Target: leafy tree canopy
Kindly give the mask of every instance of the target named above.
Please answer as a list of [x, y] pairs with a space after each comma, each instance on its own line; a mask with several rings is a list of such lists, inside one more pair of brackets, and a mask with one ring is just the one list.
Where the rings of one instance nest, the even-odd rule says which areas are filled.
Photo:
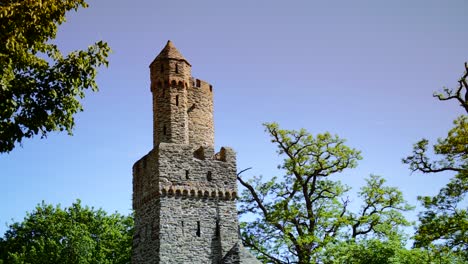
[[[409, 165], [411, 170], [426, 173], [437, 173], [445, 171], [454, 172], [455, 174], [448, 184], [440, 190], [436, 196], [424, 196], [418, 197], [425, 209], [419, 216], [420, 223], [417, 228], [414, 246], [425, 248], [436, 248], [442, 252], [459, 252], [468, 262], [468, 208], [466, 204], [466, 196], [468, 192], [468, 116], [463, 115], [454, 120], [454, 127], [450, 130], [445, 138], [440, 138], [437, 143], [432, 146], [433, 155], [429, 151], [429, 141], [424, 138], [414, 145], [412, 154], [402, 161]], [[458, 87], [454, 89], [444, 88], [443, 92], [433, 94], [440, 100], [456, 100], [468, 114], [468, 63], [465, 63], [465, 72], [458, 82]], [[430, 156], [438, 157], [435, 161], [431, 160]]]
[[325, 255], [326, 257], [323, 262], [325, 264], [401, 264], [427, 263], [454, 264], [462, 264], [467, 263], [456, 254], [449, 251], [442, 252], [433, 248], [425, 249], [416, 248], [412, 249], [406, 249], [405, 244], [406, 240], [397, 237], [393, 237], [387, 240], [369, 239], [358, 241], [352, 241], [342, 242], [329, 246]]
[[100, 263], [130, 263], [133, 227], [133, 216], [123, 216], [117, 213], [108, 215], [105, 211], [82, 206], [79, 200], [69, 207], [64, 209], [43, 203], [37, 206], [33, 212], [27, 214], [23, 222], [18, 222], [11, 224], [5, 234], [4, 238], [0, 238], [0, 263], [71, 263], [75, 264]]
[[90, 46], [85, 50], [74, 51], [64, 56], [56, 45], [50, 42], [56, 37], [58, 26], [65, 21], [65, 14], [69, 11], [88, 6], [84, 0], [1, 0], [0, 5], [0, 153], [12, 151], [16, 144], [20, 144], [24, 138], [29, 138], [39, 134], [44, 138], [51, 131], [67, 131], [70, 135], [74, 126], [74, 114], [83, 110], [79, 100], [85, 96], [85, 90], [89, 88], [95, 92], [98, 88], [95, 80], [98, 66], [108, 64], [107, 57], [110, 50], [107, 44], [101, 41]]
[[359, 193], [364, 205], [356, 212], [351, 212], [348, 207], [351, 202], [346, 195], [349, 187], [331, 179], [332, 175], [356, 166], [359, 159], [361, 159], [360, 152], [345, 145], [345, 140], [327, 133], [314, 136], [303, 130], [297, 131], [280, 129], [276, 123], [265, 125], [267, 131], [278, 148], [278, 153], [284, 157], [284, 161], [279, 167], [284, 173], [283, 177], [275, 177], [264, 182], [259, 176], [245, 182], [239, 175], [238, 179], [245, 188], [241, 195], [241, 214], [248, 214], [251, 220], [241, 225], [243, 242], [257, 253], [258, 257], [266, 263], [322, 263], [326, 258], [325, 253], [334, 245], [343, 241], [358, 241], [369, 238], [386, 239], [399, 233], [399, 227], [411, 224], [402, 216], [402, 212], [412, 209], [404, 200], [401, 192], [396, 188], [385, 186], [385, 179], [374, 175], [367, 179], [367, 184]]

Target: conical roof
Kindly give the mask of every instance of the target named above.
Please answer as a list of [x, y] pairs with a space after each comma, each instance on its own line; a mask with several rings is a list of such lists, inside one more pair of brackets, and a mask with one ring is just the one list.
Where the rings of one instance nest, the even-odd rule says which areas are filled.
[[170, 40], [169, 39], [166, 45], [155, 59], [155, 60], [162, 59], [169, 59], [182, 60], [184, 61], [191, 66], [189, 62], [187, 61]]

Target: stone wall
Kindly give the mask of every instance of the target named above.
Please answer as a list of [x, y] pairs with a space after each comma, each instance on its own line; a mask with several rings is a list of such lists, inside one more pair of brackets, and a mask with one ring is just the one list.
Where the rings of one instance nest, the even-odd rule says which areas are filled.
[[216, 263], [238, 242], [238, 226], [236, 204], [237, 189], [236, 184], [236, 163], [234, 151], [228, 148], [224, 148], [219, 153], [215, 154], [212, 148], [207, 147], [193, 151], [193, 146], [169, 143], [160, 143], [159, 148], [152, 151], [136, 162], [133, 169], [134, 173], [134, 187], [133, 206], [135, 210], [135, 236], [133, 248], [133, 263]]
[[189, 135], [189, 141], [195, 148], [201, 146], [214, 146], [214, 133], [213, 110], [213, 87], [208, 83], [199, 79], [192, 78], [191, 81], [192, 86], [188, 91], [188, 105]]
[[231, 200], [224, 200], [210, 197], [202, 198], [189, 198], [182, 196], [167, 196], [161, 198], [160, 205], [161, 203], [160, 225], [165, 227], [160, 232], [160, 263], [219, 263], [221, 259], [235, 243], [238, 239], [237, 234], [237, 216], [236, 212], [235, 201]]
[[246, 248], [244, 248], [241, 241], [240, 241], [234, 245], [231, 249], [223, 258], [221, 262], [221, 264], [261, 264], [261, 262], [256, 259]]
[[190, 65], [184, 61], [164, 58], [154, 60], [150, 67], [151, 75], [151, 89], [153, 96], [153, 124], [154, 148], [161, 142], [169, 142], [181, 144], [188, 144], [188, 117], [187, 112], [188, 106], [187, 89], [190, 85], [191, 71]]

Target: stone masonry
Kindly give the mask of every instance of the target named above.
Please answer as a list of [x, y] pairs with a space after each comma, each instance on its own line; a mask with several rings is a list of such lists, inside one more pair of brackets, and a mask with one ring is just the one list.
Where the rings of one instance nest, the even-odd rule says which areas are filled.
[[177, 264], [192, 263], [209, 264], [260, 263], [242, 246], [238, 236], [238, 219], [236, 207], [237, 188], [236, 183], [236, 156], [232, 149], [224, 147], [217, 153], [214, 152], [213, 97], [213, 88], [208, 82], [191, 77], [191, 65], [179, 52], [170, 41], [150, 65], [151, 89], [153, 96], [153, 149], [133, 165], [133, 208], [135, 212], [135, 232], [133, 241], [132, 264], [158, 263]]

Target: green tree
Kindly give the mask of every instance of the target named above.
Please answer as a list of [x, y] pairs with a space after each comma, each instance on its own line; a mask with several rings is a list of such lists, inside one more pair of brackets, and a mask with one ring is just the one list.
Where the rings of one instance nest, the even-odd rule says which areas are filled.
[[28, 213], [23, 222], [17, 222], [10, 225], [4, 236], [0, 241], [0, 263], [25, 263], [71, 263], [75, 264], [96, 263], [130, 263], [133, 227], [133, 216], [123, 216], [117, 213], [108, 215], [105, 211], [82, 206], [79, 200], [69, 207], [64, 209], [43, 203], [37, 206], [32, 213]]
[[329, 178], [334, 174], [339, 173], [349, 168], [354, 168], [361, 157], [360, 152], [345, 145], [344, 140], [326, 133], [313, 136], [304, 130], [297, 131], [280, 129], [276, 123], [265, 125], [267, 131], [278, 148], [278, 153], [286, 158], [279, 167], [285, 175], [280, 178], [276, 177], [264, 182], [259, 176], [245, 182], [239, 175], [238, 179], [245, 189], [241, 194], [241, 214], [246, 214], [251, 220], [241, 224], [243, 243], [254, 250], [260, 259], [266, 263], [318, 263], [324, 260], [324, 253], [328, 247], [341, 241], [353, 241], [368, 237], [376, 237], [383, 238], [398, 233], [398, 226], [409, 225], [400, 212], [412, 209], [404, 200], [399, 189], [385, 186], [385, 180], [377, 176], [371, 176], [359, 194], [363, 201], [363, 207], [356, 213], [350, 212], [348, 208], [350, 201], [345, 195], [350, 188]]
[[406, 249], [405, 244], [406, 240], [396, 237], [387, 240], [373, 239], [369, 239], [358, 241], [344, 241], [328, 247], [326, 253], [326, 257], [323, 263], [328, 264], [401, 264], [428, 263], [449, 264], [461, 264], [466, 263], [462, 258], [450, 252], [440, 252], [431, 248], [427, 249], [416, 248], [410, 249]]
[[[417, 228], [414, 246], [426, 248], [431, 247], [436, 248], [442, 252], [453, 251], [461, 254], [468, 262], [468, 207], [464, 203], [468, 189], [468, 118], [465, 114], [454, 120], [454, 127], [450, 130], [445, 138], [440, 138], [437, 143], [432, 146], [433, 154], [439, 158], [433, 162], [429, 157], [431, 155], [428, 151], [429, 142], [426, 138], [421, 140], [414, 145], [413, 154], [405, 158], [403, 162], [409, 165], [411, 170], [425, 173], [437, 173], [445, 171], [456, 173], [448, 184], [440, 190], [436, 197], [425, 196], [417, 197], [426, 209], [418, 215], [420, 223]], [[465, 63], [465, 72], [459, 80], [458, 87], [454, 89], [444, 88], [443, 92], [433, 94], [440, 100], [456, 100], [468, 114], [468, 63]]]
[[99, 41], [85, 50], [75, 51], [64, 56], [56, 45], [50, 42], [56, 37], [58, 26], [65, 21], [65, 14], [69, 11], [88, 6], [84, 0], [1, 0], [0, 5], [0, 153], [12, 151], [16, 144], [20, 144], [24, 138], [30, 138], [39, 134], [44, 138], [50, 131], [61, 131], [66, 130], [71, 136], [74, 125], [74, 114], [83, 110], [79, 100], [85, 96], [85, 90], [89, 88], [93, 91], [97, 91], [98, 87], [95, 81], [98, 66], [108, 65], [107, 57], [110, 50], [106, 43]]

